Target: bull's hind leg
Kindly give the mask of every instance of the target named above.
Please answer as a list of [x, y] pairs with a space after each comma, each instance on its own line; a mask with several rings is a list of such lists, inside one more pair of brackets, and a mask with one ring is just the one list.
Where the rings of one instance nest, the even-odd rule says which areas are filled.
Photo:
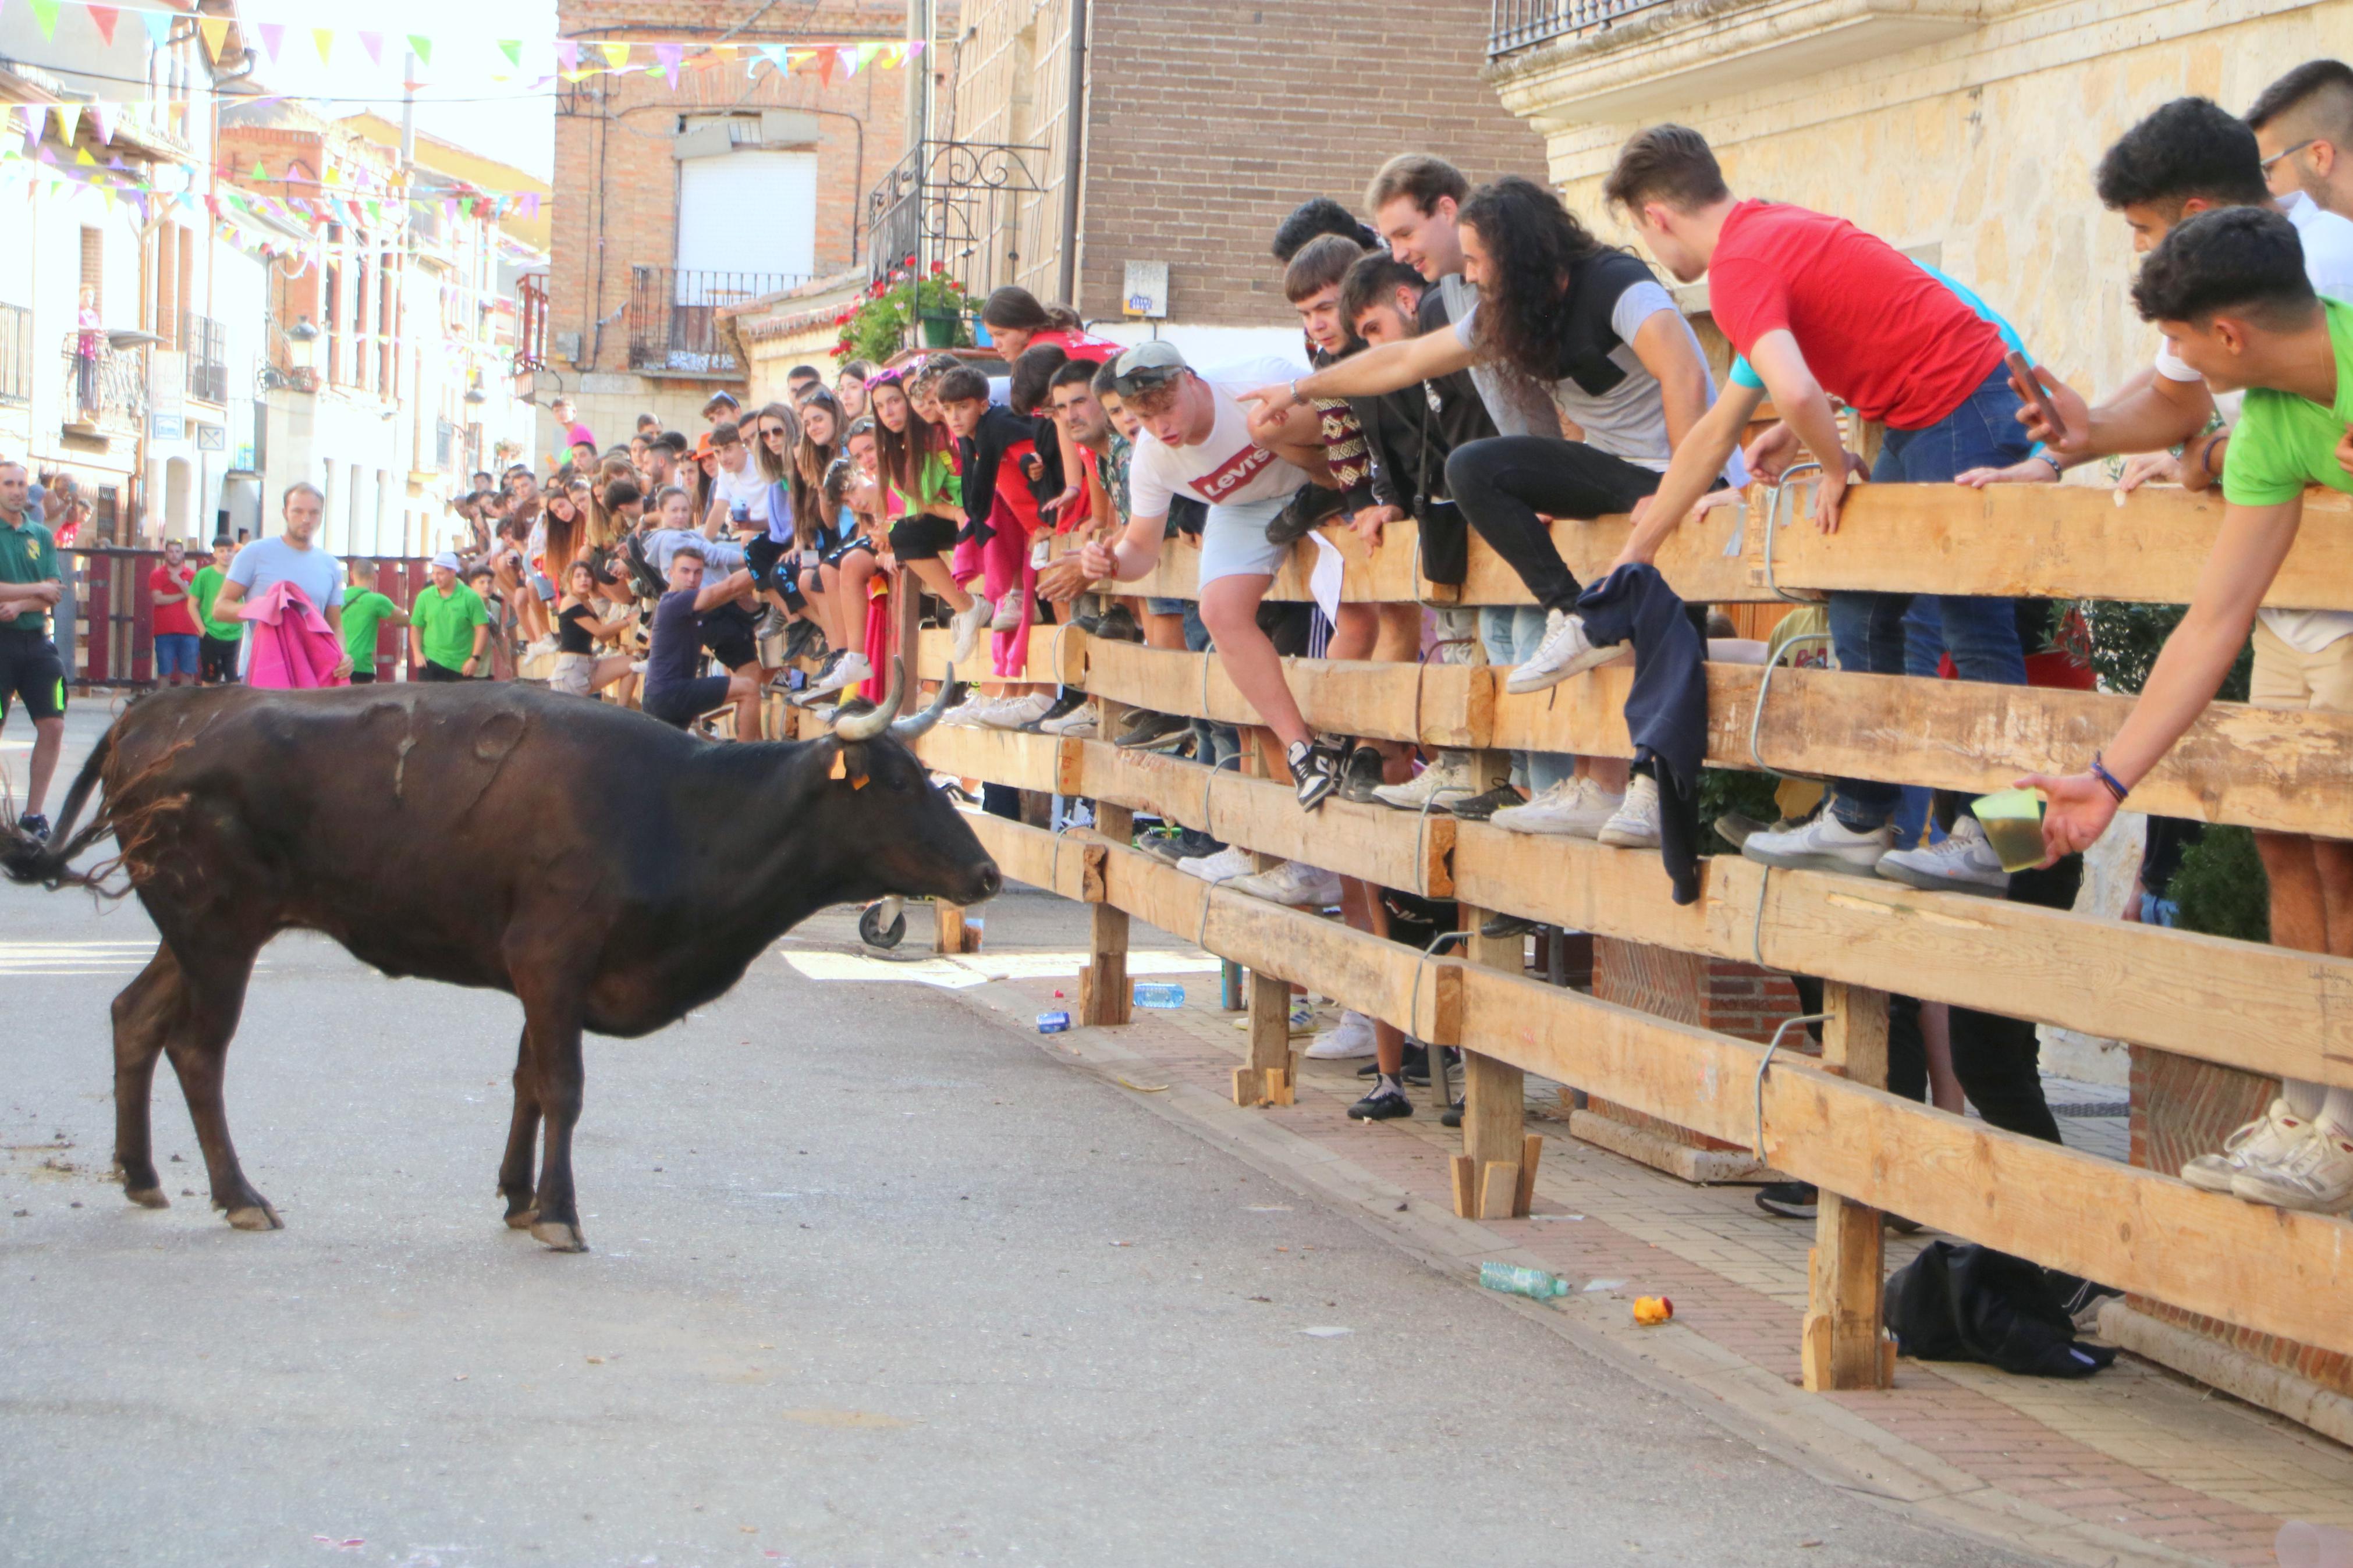
[[168, 1037], [185, 1007], [183, 976], [168, 945], [160, 945], [145, 969], [115, 998], [111, 1005], [115, 1059], [115, 1096], [117, 1110], [116, 1160], [128, 1200], [149, 1208], [169, 1207], [152, 1154], [151, 1106], [153, 1069]]
[[533, 1068], [530, 1032], [527, 1026], [520, 1041], [513, 1081], [514, 1100], [509, 1138], [499, 1177], [499, 1189], [506, 1200], [505, 1223], [512, 1228], [530, 1229], [537, 1216], [533, 1181], [535, 1145], [541, 1121], [537, 1086]]
[[247, 1181], [237, 1159], [227, 1124], [223, 1089], [226, 1052], [236, 1029], [257, 948], [242, 947], [233, 952], [211, 951], [191, 955], [181, 970], [185, 1003], [164, 1044], [182, 1088], [207, 1167], [214, 1206], [225, 1211], [231, 1226], [247, 1231], [283, 1228], [272, 1205]]

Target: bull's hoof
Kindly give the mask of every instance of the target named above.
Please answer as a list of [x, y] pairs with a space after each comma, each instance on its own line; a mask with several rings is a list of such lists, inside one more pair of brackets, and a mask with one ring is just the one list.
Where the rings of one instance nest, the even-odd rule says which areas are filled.
[[170, 1206], [168, 1198], [160, 1186], [142, 1188], [126, 1188], [125, 1196], [131, 1202], [142, 1207], [152, 1209], [164, 1209]]
[[528, 1230], [533, 1228], [537, 1217], [536, 1206], [527, 1206], [521, 1209], [509, 1212], [504, 1217], [505, 1224], [511, 1228], [521, 1230]]
[[227, 1218], [233, 1227], [247, 1231], [268, 1231], [284, 1228], [282, 1222], [271, 1206], [265, 1202], [228, 1209]]
[[585, 1253], [588, 1248], [577, 1226], [561, 1222], [535, 1220], [529, 1226], [533, 1236], [549, 1249], [564, 1252]]

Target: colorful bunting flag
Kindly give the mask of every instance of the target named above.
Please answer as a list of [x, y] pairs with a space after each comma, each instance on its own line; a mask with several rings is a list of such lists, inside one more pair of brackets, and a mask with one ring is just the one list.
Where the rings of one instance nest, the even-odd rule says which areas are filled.
[[408, 44], [420, 64], [430, 66], [432, 42], [429, 37], [420, 35], [407, 35]]
[[53, 39], [57, 25], [58, 9], [58, 0], [29, 0], [38, 27], [45, 39]]
[[333, 28], [313, 27], [311, 33], [315, 47], [322, 65], [331, 64], [331, 53], [335, 33]]
[[497, 39], [498, 46], [511, 64], [520, 69], [520, 58], [522, 48], [522, 42], [518, 39]]
[[680, 67], [682, 57], [682, 46], [676, 44], [655, 44], [654, 50], [659, 69], [670, 89], [675, 89], [679, 84]]
[[91, 3], [85, 5], [89, 18], [107, 46], [111, 47], [120, 14], [119, 6]]
[[858, 47], [853, 45], [843, 45], [834, 50], [845, 78], [854, 77], [862, 60]]
[[610, 68], [617, 69], [628, 64], [631, 47], [626, 42], [606, 42], [597, 46]]
[[231, 22], [230, 18], [224, 16], [202, 16], [196, 19], [208, 56], [216, 64], [220, 63]]
[[257, 24], [257, 29], [267, 55], [273, 63], [277, 61], [284, 32], [283, 24], [265, 23]]
[[576, 39], [559, 39], [554, 47], [560, 72], [569, 76], [578, 70], [579, 44]]
[[361, 30], [358, 35], [363, 47], [374, 64], [381, 65], [384, 36], [381, 32]]
[[148, 36], [151, 47], [161, 48], [166, 45], [174, 16], [168, 11], [152, 10], [138, 13]]
[[95, 101], [88, 106], [88, 113], [98, 139], [103, 144], [111, 144], [120, 106], [103, 101]]
[[57, 104], [52, 109], [59, 129], [59, 141], [68, 145], [74, 144], [81, 107], [74, 104]]

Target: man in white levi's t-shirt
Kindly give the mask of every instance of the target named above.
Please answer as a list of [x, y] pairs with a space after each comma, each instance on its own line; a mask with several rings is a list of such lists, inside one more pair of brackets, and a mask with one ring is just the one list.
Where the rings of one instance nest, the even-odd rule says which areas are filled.
[[1273, 379], [1286, 380], [1305, 374], [1305, 365], [1265, 357], [1199, 373], [1191, 368], [1173, 343], [1155, 340], [1125, 350], [1113, 363], [1113, 384], [1124, 405], [1141, 419], [1129, 475], [1131, 503], [1128, 524], [1110, 543], [1090, 542], [1081, 553], [1081, 567], [1087, 579], [1133, 579], [1150, 572], [1159, 558], [1171, 498], [1180, 490], [1208, 503], [1198, 565], [1200, 613], [1227, 673], [1281, 742], [1302, 808], [1313, 810], [1336, 787], [1335, 758], [1315, 742], [1287, 685], [1274, 645], [1257, 624], [1258, 607], [1291, 548], [1267, 540], [1266, 527], [1302, 485], [1330, 483], [1320, 426], [1314, 409], [1301, 408], [1254, 425], [1234, 394]]

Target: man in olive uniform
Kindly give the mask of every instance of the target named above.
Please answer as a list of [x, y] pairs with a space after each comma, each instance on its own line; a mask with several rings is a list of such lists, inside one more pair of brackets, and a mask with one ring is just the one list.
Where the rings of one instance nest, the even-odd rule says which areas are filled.
[[19, 700], [34, 724], [35, 734], [28, 792], [19, 827], [37, 837], [46, 839], [50, 826], [42, 810], [61, 747], [66, 697], [64, 663], [48, 630], [49, 614], [63, 595], [58, 557], [51, 531], [28, 512], [28, 473], [20, 463], [0, 462], [0, 731]]

